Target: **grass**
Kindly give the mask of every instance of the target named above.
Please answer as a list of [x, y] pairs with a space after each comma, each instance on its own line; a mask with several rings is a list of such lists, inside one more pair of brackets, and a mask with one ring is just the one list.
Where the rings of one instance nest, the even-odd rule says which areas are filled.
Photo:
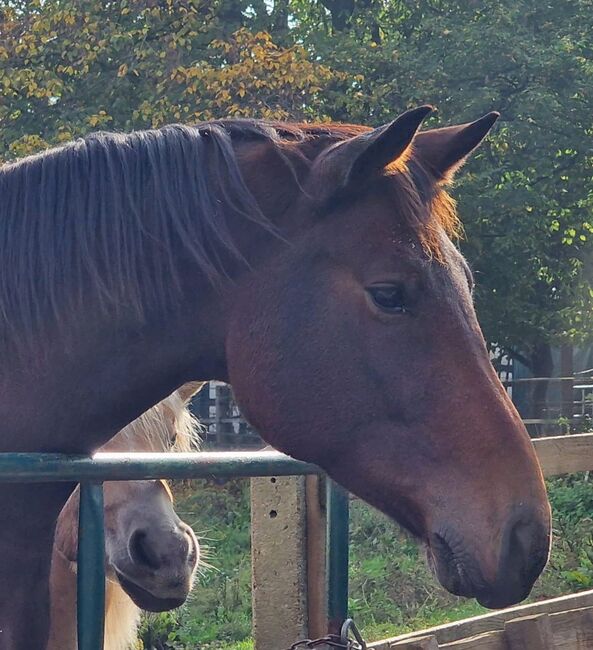
[[[179, 611], [147, 618], [142, 629], [143, 648], [149, 650], [252, 650], [251, 629], [249, 508], [248, 481], [235, 480], [223, 485], [201, 481], [179, 486], [177, 504], [178, 513], [199, 535], [210, 566], [204, 570], [187, 605]], [[368, 641], [375, 640], [487, 612], [474, 601], [452, 596], [439, 587], [424, 563], [421, 551], [411, 538], [379, 513], [360, 502], [353, 502], [351, 519], [350, 610]], [[555, 518], [555, 543], [550, 563], [528, 600], [539, 600], [593, 587], [593, 491], [587, 475], [572, 475], [549, 482], [549, 491]]]

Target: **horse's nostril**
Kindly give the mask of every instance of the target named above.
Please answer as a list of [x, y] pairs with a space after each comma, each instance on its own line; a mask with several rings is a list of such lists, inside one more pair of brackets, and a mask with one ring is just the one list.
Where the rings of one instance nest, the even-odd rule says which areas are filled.
[[188, 544], [188, 552], [187, 559], [189, 564], [192, 565], [196, 563], [198, 555], [198, 550], [197, 545], [192, 538], [188, 536], [187, 538]]
[[197, 563], [199, 555], [199, 544], [191, 528], [187, 525], [181, 522], [179, 527], [181, 536], [185, 544], [184, 553], [185, 551], [185, 557], [189, 565], [192, 566]]
[[510, 545], [510, 553], [519, 552], [525, 560], [528, 558], [530, 554], [536, 534], [536, 527], [532, 522], [527, 523], [519, 520], [515, 525], [511, 532]]
[[129, 547], [129, 552], [132, 559], [136, 564], [145, 566], [153, 570], [158, 570], [161, 566], [161, 562], [156, 552], [151, 547], [146, 532], [142, 530], [137, 530], [130, 536]]
[[519, 572], [525, 582], [530, 583], [539, 575], [547, 559], [548, 549], [548, 536], [536, 520], [525, 518], [520, 518], [512, 526], [509, 532], [507, 548], [503, 548], [502, 565], [513, 567]]

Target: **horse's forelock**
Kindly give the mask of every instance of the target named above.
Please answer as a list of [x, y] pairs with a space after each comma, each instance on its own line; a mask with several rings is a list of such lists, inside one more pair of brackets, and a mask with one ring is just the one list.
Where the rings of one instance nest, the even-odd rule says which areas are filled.
[[193, 414], [189, 408], [188, 402], [180, 397], [179, 391], [174, 391], [165, 401], [170, 407], [174, 415], [175, 421], [176, 439], [172, 450], [180, 452], [187, 452], [198, 449], [201, 443], [201, 436], [202, 428], [198, 420]]

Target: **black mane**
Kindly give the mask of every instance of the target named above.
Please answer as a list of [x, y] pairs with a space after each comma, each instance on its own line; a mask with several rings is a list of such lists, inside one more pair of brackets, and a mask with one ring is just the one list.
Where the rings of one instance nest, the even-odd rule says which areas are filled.
[[43, 322], [60, 320], [64, 311], [78, 308], [86, 291], [96, 292], [102, 305], [113, 309], [123, 304], [141, 314], [149, 303], [171, 300], [179, 283], [177, 257], [189, 256], [212, 282], [226, 274], [221, 256], [241, 258], [241, 253], [230, 232], [225, 214], [238, 213], [269, 231], [274, 230], [243, 181], [233, 147], [233, 139], [263, 139], [277, 143], [283, 138], [301, 138], [299, 129], [275, 128], [265, 122], [232, 120], [200, 124], [194, 127], [176, 125], [128, 134], [97, 133], [0, 168], [0, 331], [19, 337], [34, 330]]

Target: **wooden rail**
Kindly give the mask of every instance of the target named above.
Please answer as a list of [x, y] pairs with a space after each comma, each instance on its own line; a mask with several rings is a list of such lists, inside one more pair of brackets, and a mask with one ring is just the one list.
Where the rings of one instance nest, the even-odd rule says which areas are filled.
[[593, 433], [580, 434], [541, 438], [533, 441], [539, 461], [545, 476], [551, 476], [577, 472], [593, 470]]
[[385, 646], [386, 650], [553, 650], [590, 650], [593, 646], [593, 606], [551, 614], [545, 613], [513, 619], [506, 622], [503, 630], [495, 630], [449, 643], [439, 644], [435, 636], [427, 635], [408, 641], [394, 641]]
[[[511, 621], [547, 615], [551, 617], [554, 623], [566, 620], [553, 618], [558, 614], [563, 614], [569, 611], [588, 611], [590, 617], [593, 610], [593, 589], [582, 593], [568, 595], [531, 604], [518, 606], [495, 612], [427, 629], [398, 636], [369, 644], [369, 650], [389, 650], [393, 648], [409, 650], [428, 648], [463, 648], [469, 650], [488, 648], [496, 649], [500, 647], [509, 650], [522, 647], [526, 650], [539, 650], [547, 646], [532, 645], [518, 646], [496, 645]], [[557, 647], [579, 650], [586, 647], [593, 648], [593, 636], [589, 646], [561, 645]], [[428, 643], [427, 637], [432, 645], [418, 645], [418, 643]], [[468, 645], [455, 645], [463, 642]], [[479, 645], [470, 645], [475, 642]]]

